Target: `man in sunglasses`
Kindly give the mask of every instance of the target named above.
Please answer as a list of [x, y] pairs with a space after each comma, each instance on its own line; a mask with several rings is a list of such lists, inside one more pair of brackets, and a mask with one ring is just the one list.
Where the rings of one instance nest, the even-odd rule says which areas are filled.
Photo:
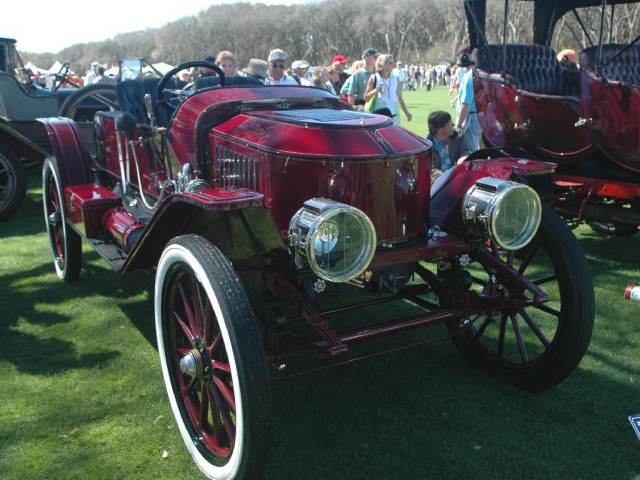
[[268, 74], [265, 80], [265, 85], [290, 85], [297, 86], [298, 84], [294, 78], [285, 74], [286, 54], [282, 49], [274, 49], [269, 53], [268, 62], [269, 69]]

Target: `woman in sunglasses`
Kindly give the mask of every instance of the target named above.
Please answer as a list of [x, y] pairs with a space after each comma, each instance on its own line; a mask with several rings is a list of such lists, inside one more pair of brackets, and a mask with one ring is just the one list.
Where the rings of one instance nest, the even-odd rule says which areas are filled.
[[297, 86], [298, 84], [294, 78], [285, 74], [286, 60], [286, 53], [280, 49], [275, 49], [270, 52], [268, 59], [268, 74], [265, 80], [265, 85], [290, 85]]

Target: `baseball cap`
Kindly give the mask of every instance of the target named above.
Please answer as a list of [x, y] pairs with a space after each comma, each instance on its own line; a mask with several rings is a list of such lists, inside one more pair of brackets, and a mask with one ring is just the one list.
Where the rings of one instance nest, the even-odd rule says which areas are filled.
[[378, 51], [374, 48], [368, 48], [364, 50], [362, 54], [362, 58], [366, 57], [367, 56], [376, 56], [376, 58], [379, 54]]
[[268, 57], [268, 61], [269, 63], [280, 60], [281, 61], [285, 61], [286, 63], [286, 54], [283, 50], [279, 49], [275, 49], [271, 50]]
[[305, 69], [309, 67], [309, 64], [303, 60], [297, 60], [292, 63], [292, 69]]
[[339, 54], [335, 56], [334, 55], [332, 62], [333, 63], [347, 63], [348, 61], [343, 55]]

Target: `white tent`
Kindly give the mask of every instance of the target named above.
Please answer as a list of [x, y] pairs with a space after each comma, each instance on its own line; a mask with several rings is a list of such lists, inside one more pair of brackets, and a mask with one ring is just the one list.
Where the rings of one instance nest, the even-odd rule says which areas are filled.
[[56, 60], [56, 61], [47, 71], [47, 73], [58, 73], [61, 69], [63, 65], [60, 61]]
[[37, 67], [31, 60], [24, 65], [25, 69], [29, 70], [35, 74], [46, 74], [48, 70]]
[[[153, 67], [163, 74], [165, 74], [169, 71], [175, 67], [173, 66], [163, 62], [159, 62], [161, 63], [155, 63], [154, 62]], [[143, 68], [143, 73], [154, 73], [154, 70], [149, 66], [147, 66]]]
[[112, 67], [111, 67], [104, 72], [105, 74], [105, 75], [114, 77], [118, 75], [119, 73], [119, 66], [114, 66]]

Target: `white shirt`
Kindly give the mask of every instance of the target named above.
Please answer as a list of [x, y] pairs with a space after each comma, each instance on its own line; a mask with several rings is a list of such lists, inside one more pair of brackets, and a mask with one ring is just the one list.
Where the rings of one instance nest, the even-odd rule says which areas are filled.
[[279, 81], [275, 79], [269, 75], [265, 78], [265, 84], [268, 85], [287, 85], [298, 86], [298, 83], [291, 77], [285, 74]]

